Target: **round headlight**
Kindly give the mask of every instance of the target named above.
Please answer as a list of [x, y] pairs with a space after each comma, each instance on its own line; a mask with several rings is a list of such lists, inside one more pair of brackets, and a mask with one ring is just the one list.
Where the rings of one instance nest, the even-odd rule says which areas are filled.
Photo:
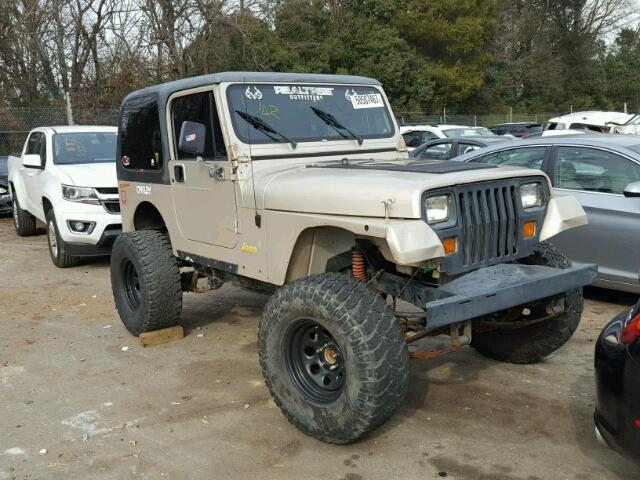
[[541, 207], [544, 202], [544, 195], [543, 191], [542, 184], [538, 182], [530, 183], [524, 184], [520, 186], [521, 201], [524, 209], [537, 207]]
[[437, 195], [435, 196], [427, 197], [425, 204], [426, 215], [428, 224], [435, 224], [444, 222], [449, 219], [451, 212], [451, 195]]

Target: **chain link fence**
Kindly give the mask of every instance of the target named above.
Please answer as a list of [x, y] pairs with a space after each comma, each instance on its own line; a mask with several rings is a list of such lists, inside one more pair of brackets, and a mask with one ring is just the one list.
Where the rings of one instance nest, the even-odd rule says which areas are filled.
[[[84, 108], [69, 109], [63, 106], [61, 107], [24, 108], [0, 108], [0, 155], [13, 154], [21, 151], [29, 131], [34, 128], [44, 126], [56, 126], [73, 124], [80, 125], [117, 125], [118, 107], [100, 109]], [[418, 111], [396, 112], [396, 117], [399, 125], [432, 124], [450, 124], [489, 127], [496, 124], [511, 122], [536, 122], [545, 123], [557, 114], [547, 113], [530, 114], [526, 113], [474, 114], [451, 112], [444, 109], [437, 113], [427, 113]]]
[[94, 109], [75, 109], [69, 110], [65, 107], [44, 107], [42, 108], [0, 108], [0, 155], [14, 154], [21, 151], [29, 131], [34, 128], [45, 126], [60, 126], [72, 124], [83, 125], [106, 125], [113, 126], [117, 125], [118, 108]]
[[470, 126], [477, 126], [490, 127], [494, 125], [502, 123], [523, 122], [533, 122], [545, 124], [549, 119], [559, 115], [556, 113], [520, 113], [511, 111], [507, 113], [487, 113], [475, 114], [452, 112], [445, 109], [437, 113], [428, 113], [416, 111], [402, 112], [394, 112], [399, 125], [408, 125], [450, 124]]

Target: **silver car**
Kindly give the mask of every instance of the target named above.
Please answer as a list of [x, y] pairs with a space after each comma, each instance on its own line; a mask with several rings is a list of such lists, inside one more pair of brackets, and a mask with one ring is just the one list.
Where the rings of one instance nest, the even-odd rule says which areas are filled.
[[597, 263], [600, 269], [595, 285], [611, 289], [640, 293], [640, 136], [626, 135], [606, 135], [590, 136], [584, 135], [577, 137], [546, 137], [491, 146], [455, 158], [456, 161], [482, 162], [487, 164], [522, 166], [543, 170], [551, 179], [555, 192], [558, 196], [569, 195], [576, 197], [588, 214], [588, 225], [566, 231], [554, 237], [552, 243], [563, 251], [572, 261]]

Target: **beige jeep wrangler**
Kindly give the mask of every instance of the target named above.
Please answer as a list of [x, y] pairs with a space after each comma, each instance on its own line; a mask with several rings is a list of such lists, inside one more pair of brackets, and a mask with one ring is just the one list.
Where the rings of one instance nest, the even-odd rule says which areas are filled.
[[[302, 432], [329, 443], [351, 443], [387, 419], [401, 405], [408, 387], [409, 357], [430, 358], [469, 344], [489, 357], [510, 363], [540, 362], [568, 341], [579, 322], [582, 310], [582, 286], [594, 280], [595, 265], [573, 265], [545, 241], [561, 231], [586, 223], [585, 213], [572, 197], [553, 197], [548, 178], [540, 171], [480, 164], [410, 160], [380, 82], [364, 77], [279, 73], [219, 73], [167, 83], [134, 92], [123, 101], [119, 122], [118, 178], [124, 234], [118, 237], [112, 251], [111, 276], [115, 303], [126, 328], [134, 335], [179, 323], [183, 291], [215, 288], [230, 280], [245, 288], [272, 292], [259, 327], [259, 357], [266, 383], [281, 412]], [[451, 346], [437, 351], [409, 351], [408, 344], [428, 335], [450, 335]]]

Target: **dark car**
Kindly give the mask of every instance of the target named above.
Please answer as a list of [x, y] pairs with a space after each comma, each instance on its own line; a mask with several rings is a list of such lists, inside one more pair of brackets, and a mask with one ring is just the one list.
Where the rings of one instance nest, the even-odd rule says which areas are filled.
[[505, 123], [492, 126], [489, 129], [497, 135], [504, 135], [508, 134], [516, 137], [525, 138], [531, 135], [541, 134], [544, 128], [541, 123], [533, 122], [516, 122], [512, 123]]
[[8, 181], [8, 165], [7, 167], [8, 157], [6, 156], [0, 156], [0, 215], [5, 215], [11, 213], [11, 201], [9, 192]]
[[523, 139], [489, 146], [479, 151], [455, 157], [454, 161], [482, 162], [487, 164], [522, 166], [543, 170], [550, 178], [556, 196], [574, 196], [588, 214], [588, 225], [565, 231], [553, 237], [552, 243], [567, 254], [571, 261], [599, 264], [597, 286], [640, 294], [640, 243], [637, 238], [640, 227], [640, 136], [628, 135], [591, 135], [585, 134], [573, 137], [544, 137], [532, 139]]
[[596, 402], [594, 418], [597, 438], [621, 454], [632, 457], [640, 461], [640, 300], [634, 307], [614, 318], [602, 331], [596, 344], [595, 352]]
[[459, 137], [433, 140], [423, 144], [410, 153], [410, 158], [423, 159], [430, 159], [447, 160], [488, 146], [512, 141], [511, 139], [503, 137], [495, 136], [491, 137], [471, 138], [467, 137], [461, 138]]

